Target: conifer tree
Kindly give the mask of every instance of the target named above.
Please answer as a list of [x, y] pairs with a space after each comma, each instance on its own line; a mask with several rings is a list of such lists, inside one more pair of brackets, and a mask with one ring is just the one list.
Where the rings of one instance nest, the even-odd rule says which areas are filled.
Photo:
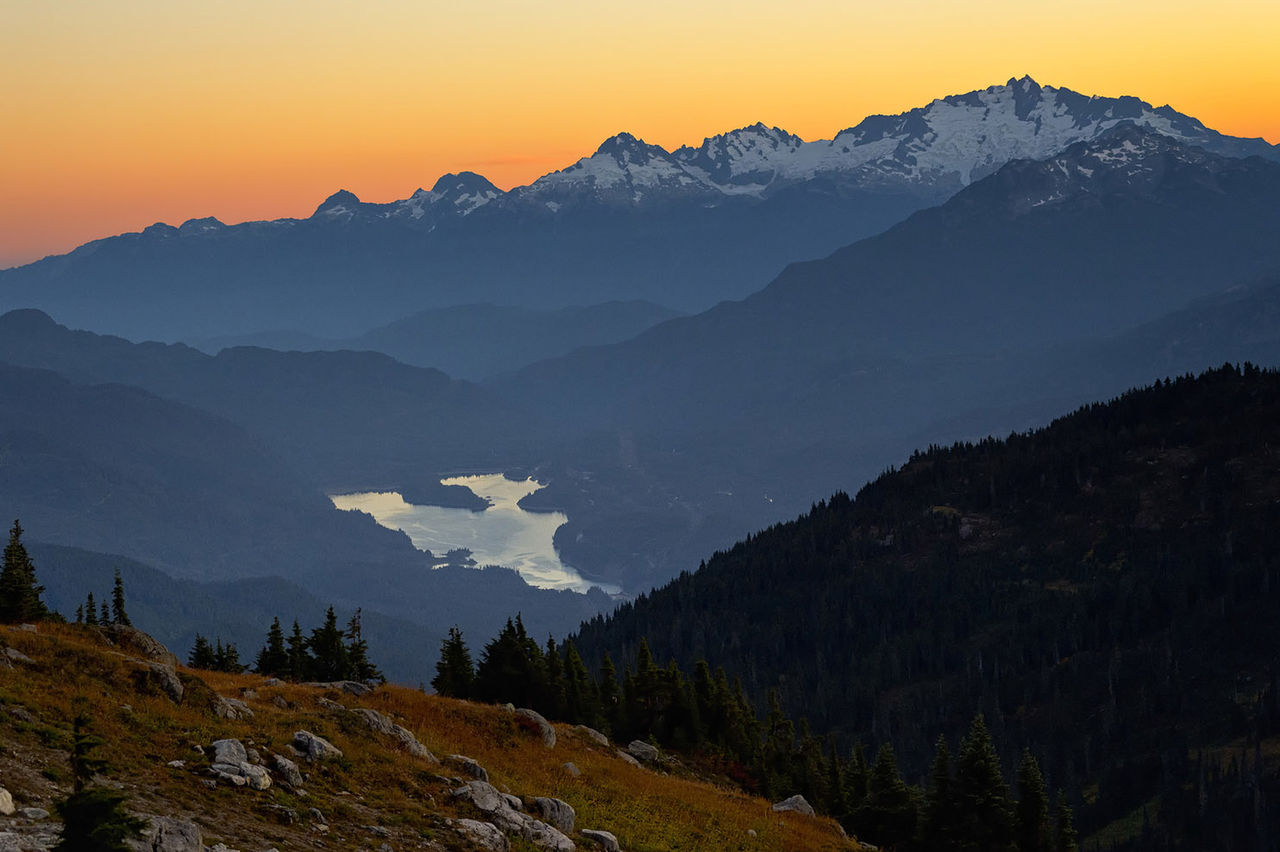
[[999, 761], [983, 718], [980, 714], [975, 718], [967, 735], [962, 743], [957, 761], [955, 785], [957, 806], [961, 816], [960, 833], [963, 848], [973, 848], [995, 852], [1005, 852], [1014, 846], [1014, 825], [1009, 800], [1009, 791], [1001, 770]]
[[307, 651], [306, 640], [296, 618], [293, 622], [291, 633], [287, 641], [289, 660], [289, 678], [295, 681], [301, 681], [306, 679], [310, 676], [311, 666], [311, 659]]
[[84, 606], [85, 610], [85, 623], [89, 625], [98, 625], [99, 623], [97, 606], [92, 591], [90, 591], [87, 596]]
[[385, 678], [379, 669], [371, 661], [368, 656], [368, 644], [362, 634], [362, 610], [358, 607], [348, 624], [346, 635], [348, 642], [346, 650], [351, 678], [362, 683], [385, 683]]
[[283, 633], [278, 616], [273, 619], [268, 632], [265, 645], [260, 651], [255, 661], [254, 669], [257, 673], [265, 676], [284, 677], [290, 676], [291, 672], [289, 652], [286, 647]]
[[565, 645], [565, 688], [566, 722], [596, 726], [600, 724], [600, 710], [595, 687], [591, 680], [585, 665], [573, 641], [567, 641]]
[[114, 577], [111, 606], [112, 607], [111, 618], [112, 623], [125, 626], [132, 626], [125, 609], [125, 599], [123, 585], [120, 572], [117, 568], [114, 573]]
[[214, 663], [213, 670], [231, 673], [241, 673], [245, 668], [240, 662], [236, 645], [232, 643], [223, 644], [218, 636], [214, 654]]
[[1015, 810], [1016, 841], [1018, 852], [1051, 852], [1051, 832], [1048, 799], [1042, 775], [1036, 761], [1028, 748], [1024, 753], [1016, 777], [1019, 798]]
[[23, 529], [16, 519], [10, 531], [8, 543], [3, 552], [3, 566], [0, 570], [0, 623], [13, 623], [37, 621], [49, 617], [49, 611], [41, 599], [44, 588], [36, 584], [35, 569], [21, 540]]
[[559, 719], [565, 718], [566, 686], [564, 679], [564, 666], [554, 637], [548, 636], [544, 657], [546, 674], [545, 690], [540, 699], [540, 706], [544, 715]]
[[921, 824], [921, 847], [940, 852], [947, 852], [960, 849], [959, 817], [949, 751], [945, 736], [940, 735], [935, 745], [935, 755], [929, 777], [929, 785], [926, 792]]
[[458, 626], [452, 626], [447, 637], [442, 643], [440, 657], [436, 665], [436, 675], [431, 682], [433, 689], [440, 695], [458, 698], [471, 698], [474, 689], [475, 671], [471, 655]]
[[338, 627], [334, 609], [331, 605], [327, 610], [324, 622], [319, 628], [315, 628], [305, 644], [311, 656], [313, 669], [311, 676], [320, 681], [329, 682], [348, 679], [350, 671], [348, 652], [343, 640], [345, 635]]
[[853, 822], [858, 835], [877, 845], [899, 849], [907, 846], [915, 838], [918, 813], [912, 792], [901, 778], [892, 746], [887, 743], [879, 748], [876, 759], [869, 772], [866, 796], [853, 815]]
[[605, 725], [615, 735], [619, 732], [620, 692], [616, 668], [607, 650], [603, 656], [600, 671], [598, 692], [602, 718]]
[[191, 651], [188, 657], [188, 667], [206, 670], [215, 670], [217, 663], [214, 649], [203, 635], [197, 634]]
[[133, 848], [128, 842], [141, 837], [145, 822], [128, 814], [124, 808], [125, 794], [114, 790], [90, 787], [93, 776], [106, 770], [106, 761], [91, 753], [102, 744], [101, 739], [88, 733], [88, 719], [81, 713], [73, 722], [73, 744], [70, 759], [74, 793], [55, 804], [55, 810], [64, 822], [59, 842], [54, 848], [55, 852], [125, 852]]
[[1065, 795], [1059, 790], [1056, 797], [1057, 801], [1053, 846], [1053, 852], [1078, 852], [1078, 840], [1073, 818], [1072, 812], [1066, 801]]
[[77, 607], [75, 619], [75, 624], [80, 624], [84, 623], [84, 605], [80, 603]]
[[111, 616], [109, 607], [107, 602], [104, 600], [101, 604], [99, 619], [99, 623], [103, 625], [111, 624]]

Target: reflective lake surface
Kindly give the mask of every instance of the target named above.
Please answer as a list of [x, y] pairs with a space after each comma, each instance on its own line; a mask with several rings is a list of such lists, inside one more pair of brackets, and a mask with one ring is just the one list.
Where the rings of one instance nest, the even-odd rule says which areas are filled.
[[613, 594], [619, 588], [585, 580], [575, 569], [561, 562], [553, 544], [554, 532], [568, 520], [562, 512], [528, 512], [518, 506], [519, 500], [545, 486], [532, 479], [512, 482], [499, 473], [443, 479], [442, 485], [462, 485], [492, 504], [486, 510], [478, 512], [462, 509], [408, 504], [397, 492], [373, 492], [331, 496], [338, 509], [363, 511], [373, 516], [380, 525], [405, 532], [416, 547], [440, 556], [459, 548], [469, 550], [477, 565], [499, 565], [517, 570], [530, 585], [545, 588], [585, 591], [594, 584]]

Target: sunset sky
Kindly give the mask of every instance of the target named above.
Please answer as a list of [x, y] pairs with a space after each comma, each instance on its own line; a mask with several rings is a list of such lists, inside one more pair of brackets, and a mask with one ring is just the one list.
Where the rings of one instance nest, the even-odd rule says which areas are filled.
[[594, 3], [577, 0], [441, 2], [414, 0], [362, 3], [223, 0], [217, 3], [0, 0], [0, 267], [23, 263], [103, 236], [210, 214], [226, 221], [308, 215], [325, 196], [343, 187], [372, 202], [402, 198], [448, 171], [475, 170], [508, 189], [591, 153], [605, 137], [624, 130], [669, 148], [761, 120], [810, 138], [827, 138], [871, 113], [892, 113], [1022, 75], [1089, 94], [1135, 94], [1157, 105], [1168, 103], [1223, 132], [1280, 142], [1280, 4], [1273, 0], [1222, 0], [1212, 6], [1180, 0], [1037, 2], [918, 0], [910, 5], [831, 0]]

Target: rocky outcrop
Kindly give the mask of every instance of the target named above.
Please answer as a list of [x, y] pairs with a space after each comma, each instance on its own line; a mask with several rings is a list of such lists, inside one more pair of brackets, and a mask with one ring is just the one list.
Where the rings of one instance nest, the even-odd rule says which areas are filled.
[[460, 819], [455, 822], [458, 831], [478, 849], [494, 852], [509, 852], [510, 844], [504, 833], [491, 823], [467, 819]]
[[131, 626], [116, 624], [106, 624], [96, 627], [98, 633], [107, 643], [129, 654], [173, 668], [181, 664], [179, 658], [160, 642], [148, 634]]
[[302, 685], [314, 688], [337, 690], [352, 695], [358, 696], [367, 694], [372, 692], [372, 688], [363, 683], [352, 681], [337, 681], [333, 682], [307, 682]]
[[799, 813], [810, 816], [814, 816], [815, 812], [813, 808], [802, 795], [798, 794], [771, 805], [774, 812], [792, 812]]
[[239, 740], [231, 739], [221, 739], [213, 742], [210, 747], [212, 752], [211, 759], [212, 763], [237, 764], [248, 761], [247, 749]]
[[463, 800], [470, 802], [491, 820], [494, 825], [506, 832], [517, 835], [536, 847], [554, 852], [573, 852], [576, 848], [572, 840], [553, 825], [549, 825], [513, 807], [513, 803], [503, 794], [486, 782], [475, 780], [455, 791], [454, 795]]
[[420, 743], [412, 732], [400, 725], [393, 722], [390, 718], [376, 710], [365, 708], [358, 708], [350, 712], [372, 730], [397, 740], [405, 751], [414, 756], [432, 763], [440, 763], [439, 759]]
[[543, 820], [567, 835], [573, 832], [576, 819], [576, 812], [569, 804], [559, 799], [546, 797], [539, 797], [534, 799], [531, 809], [539, 815]]
[[204, 848], [201, 829], [195, 822], [188, 820], [181, 820], [168, 817], [153, 816], [148, 818], [148, 827], [144, 832], [142, 840], [133, 842], [132, 847], [139, 852], [203, 852]]
[[630, 755], [643, 763], [654, 764], [658, 763], [660, 759], [660, 751], [654, 746], [641, 740], [633, 740], [627, 747], [627, 751]]
[[589, 829], [585, 829], [580, 832], [583, 838], [593, 841], [605, 852], [621, 852], [621, 847], [615, 835], [608, 831]]
[[490, 780], [487, 772], [483, 766], [473, 759], [464, 755], [455, 754], [447, 756], [446, 760], [449, 764], [456, 767], [464, 774], [471, 778], [486, 782]]
[[337, 759], [344, 757], [342, 751], [325, 739], [308, 731], [301, 730], [295, 732], [292, 744], [294, 748], [311, 762]]
[[618, 748], [615, 753], [618, 758], [631, 765], [637, 767], [641, 766], [640, 762], [632, 755]]
[[302, 774], [296, 762], [282, 755], [273, 753], [271, 757], [273, 766], [280, 780], [289, 787], [300, 788], [304, 782]]
[[224, 697], [215, 694], [211, 709], [214, 715], [219, 718], [231, 721], [249, 720], [254, 718], [254, 713], [244, 701]]
[[135, 682], [140, 691], [148, 692], [157, 691], [161, 692], [171, 699], [174, 703], [182, 703], [185, 693], [185, 688], [175, 669], [169, 664], [138, 659], [130, 660], [139, 667], [135, 677]]
[[35, 661], [30, 657], [15, 648], [9, 647], [5, 647], [3, 651], [4, 658], [13, 663], [19, 663], [25, 665], [32, 665]]
[[542, 737], [544, 745], [548, 748], [553, 748], [556, 743], [556, 735], [553, 727], [542, 715], [533, 710], [526, 708], [519, 708], [514, 711], [515, 721], [519, 726], [536, 733]]
[[601, 732], [595, 729], [585, 725], [576, 725], [573, 730], [597, 745], [604, 747], [608, 747], [610, 742], [607, 736]]

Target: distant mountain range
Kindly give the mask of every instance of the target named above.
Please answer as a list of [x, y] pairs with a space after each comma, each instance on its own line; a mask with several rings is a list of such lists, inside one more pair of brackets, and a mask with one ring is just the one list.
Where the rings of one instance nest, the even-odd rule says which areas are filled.
[[670, 152], [623, 132], [571, 166], [505, 193], [477, 174], [448, 175], [401, 201], [371, 205], [344, 191], [333, 194], [308, 218], [226, 225], [208, 217], [89, 243], [68, 254], [0, 273], [0, 308], [38, 307], [69, 323], [141, 339], [189, 340], [283, 329], [327, 337], [349, 337], [428, 308], [487, 301], [542, 309], [641, 298], [688, 312], [756, 291], [792, 261], [816, 257], [880, 231], [1018, 158], [1044, 158], [1128, 120], [1222, 155], [1280, 158], [1275, 145], [1225, 136], [1184, 115], [1131, 98], [1090, 97], [1023, 79], [948, 98], [896, 116], [872, 116], [826, 140], [807, 142], [778, 128], [755, 124]]

